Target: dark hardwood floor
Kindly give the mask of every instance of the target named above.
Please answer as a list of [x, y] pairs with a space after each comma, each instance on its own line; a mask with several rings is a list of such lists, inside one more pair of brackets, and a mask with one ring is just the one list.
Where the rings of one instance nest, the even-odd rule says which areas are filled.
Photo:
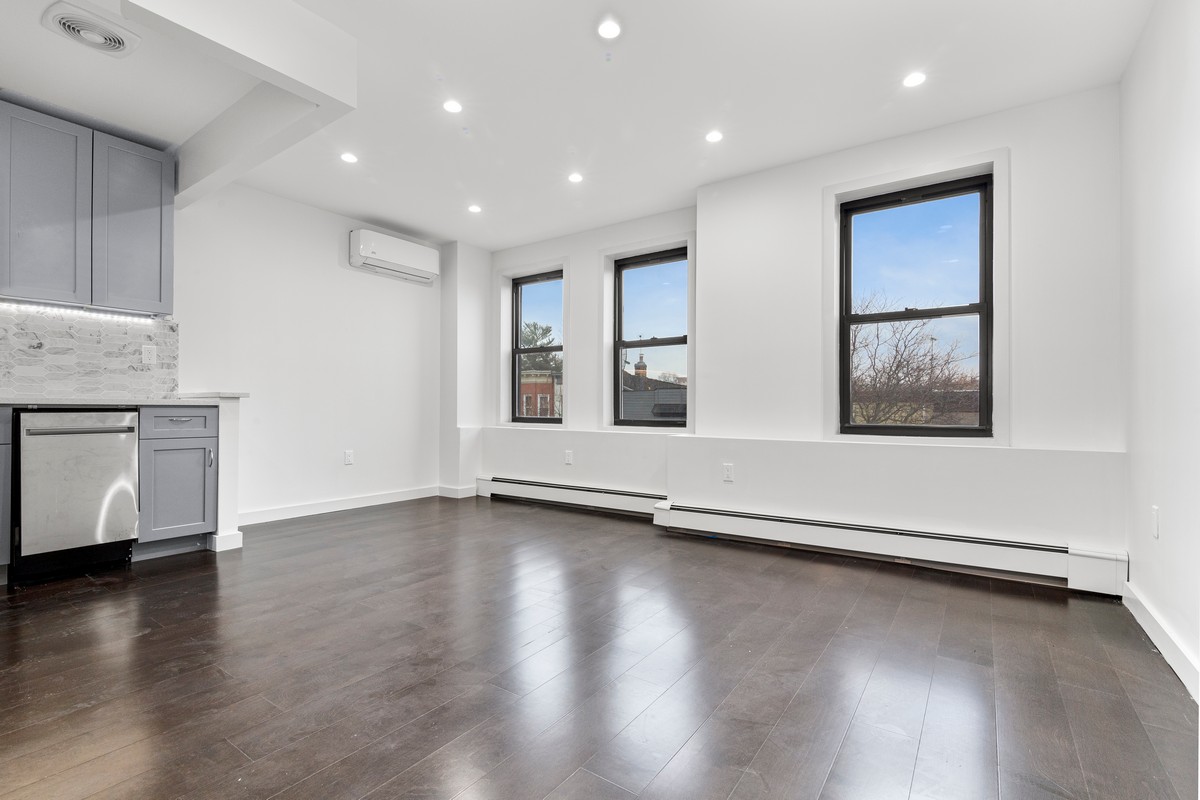
[[486, 798], [497, 800], [605, 798], [831, 798], [1189, 800], [1197, 796], [1197, 706], [1121, 604], [1108, 599], [885, 563], [660, 533], [646, 522], [498, 501], [432, 499], [246, 528], [244, 551], [181, 556], [136, 564], [132, 569], [8, 593], [0, 612], [0, 798], [83, 798]]

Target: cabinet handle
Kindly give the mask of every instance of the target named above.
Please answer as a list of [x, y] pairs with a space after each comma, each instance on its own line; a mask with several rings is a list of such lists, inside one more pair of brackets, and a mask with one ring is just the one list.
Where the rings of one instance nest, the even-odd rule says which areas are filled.
[[168, 418], [168, 422], [190, 422], [193, 418], [189, 417], [185, 418], [174, 417], [172, 418]]
[[208, 448], [208, 466], [211, 468], [213, 465], [214, 460], [214, 456], [212, 448]]

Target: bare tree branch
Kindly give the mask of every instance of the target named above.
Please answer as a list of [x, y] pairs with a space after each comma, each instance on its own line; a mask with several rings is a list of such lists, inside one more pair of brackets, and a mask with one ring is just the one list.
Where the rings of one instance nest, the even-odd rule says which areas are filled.
[[[930, 318], [851, 325], [850, 341], [852, 422], [861, 424], [916, 425], [924, 424], [947, 425], [977, 424], [979, 407], [979, 375], [966, 367], [979, 353], [965, 353], [960, 340], [940, 341], [930, 332]], [[892, 307], [887, 298], [873, 293], [859, 302], [853, 312], [860, 314], [875, 313]]]

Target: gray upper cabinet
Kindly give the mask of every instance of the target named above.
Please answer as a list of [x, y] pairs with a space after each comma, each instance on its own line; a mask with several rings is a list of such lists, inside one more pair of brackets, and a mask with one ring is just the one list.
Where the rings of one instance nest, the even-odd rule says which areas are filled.
[[176, 166], [172, 155], [28, 109], [0, 101], [0, 295], [14, 298], [86, 305], [156, 314], [170, 314], [173, 309], [173, 210]]
[[86, 304], [91, 302], [91, 244], [92, 129], [0, 101], [0, 294], [18, 298]]
[[173, 230], [174, 160], [169, 154], [119, 139], [98, 131], [94, 135], [92, 199], [92, 305], [164, 314], [171, 313], [173, 292]]

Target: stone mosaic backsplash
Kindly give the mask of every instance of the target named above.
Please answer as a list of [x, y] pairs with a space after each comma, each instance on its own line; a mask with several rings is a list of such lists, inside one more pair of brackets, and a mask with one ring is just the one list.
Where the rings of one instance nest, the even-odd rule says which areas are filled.
[[[178, 390], [179, 323], [168, 320], [131, 318], [76, 310], [14, 305], [0, 302], [0, 400], [49, 398], [164, 399], [174, 397]], [[156, 346], [156, 364], [143, 364], [142, 345]]]

